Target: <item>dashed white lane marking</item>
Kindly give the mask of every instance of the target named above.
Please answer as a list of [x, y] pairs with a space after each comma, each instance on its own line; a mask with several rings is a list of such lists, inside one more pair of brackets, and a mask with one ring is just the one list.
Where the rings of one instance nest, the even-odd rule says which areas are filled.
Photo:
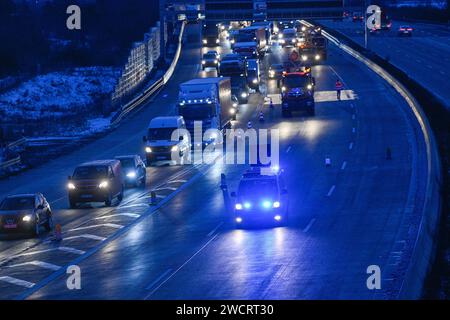
[[77, 254], [81, 255], [85, 253], [85, 251], [79, 250], [74, 248], [62, 246], [59, 247], [35, 251], [33, 251], [12, 256], [12, 257], [9, 258], [12, 259], [24, 256], [28, 256], [42, 253], [54, 251], [62, 251]]
[[83, 230], [95, 228], [102, 227], [109, 227], [117, 229], [123, 228], [123, 226], [118, 224], [108, 223], [104, 223], [106, 224], [89, 225], [91, 226], [80, 227], [68, 230], [68, 232]]
[[356, 115], [354, 113], [352, 116], [353, 121], [354, 120], [356, 119]]
[[187, 260], [177, 269], [168, 277], [163, 281], [146, 296], [145, 299], [147, 299], [161, 287], [168, 281], [185, 266], [193, 259], [211, 243], [219, 234], [217, 233], [213, 236], [197, 251]]
[[[138, 207], [146, 207], [149, 205], [142, 203], [139, 203], [135, 204], [128, 204], [123, 206], [119, 206], [118, 209], [122, 209]], [[102, 219], [104, 217], [111, 217], [109, 216], [101, 216], [103, 217], [94, 218], [97, 219]]]
[[344, 170], [346, 168], [347, 162], [345, 161], [342, 163], [341, 170]]
[[349, 145], [349, 146], [350, 151], [353, 147], [353, 143], [352, 141]]
[[223, 223], [224, 222], [222, 222], [218, 224], [214, 229], [209, 232], [207, 236], [209, 237], [213, 235], [217, 230], [218, 229], [220, 228]]
[[316, 219], [314, 217], [305, 228], [303, 231], [305, 233], [307, 233], [314, 223], [315, 223]]
[[333, 185], [330, 189], [328, 193], [327, 194], [328, 197], [330, 197], [334, 191], [335, 189], [335, 185]]
[[63, 240], [71, 240], [81, 238], [90, 239], [92, 240], [103, 241], [107, 238], [89, 234], [81, 234], [83, 235], [72, 236], [63, 238]]
[[[139, 214], [129, 213], [117, 213], [119, 214], [114, 214], [103, 216], [98, 217], [94, 218], [95, 220], [104, 219], [110, 218], [118, 216], [126, 216], [134, 218], [139, 218], [140, 216]], [[149, 206], [146, 204], [141, 204], [141, 206]]]
[[289, 153], [291, 150], [292, 149], [291, 146], [289, 146], [286, 151], [286, 153]]
[[7, 283], [13, 284], [24, 287], [29, 288], [33, 287], [35, 284], [30, 282], [12, 277], [6, 276], [2, 276], [1, 278], [0, 276], [0, 281], [9, 282]]
[[42, 268], [51, 270], [55, 271], [60, 269], [61, 268], [60, 266], [45, 262], [37, 260], [29, 262], [27, 262], [8, 266], [9, 268], [20, 267], [30, 265], [37, 266]]
[[167, 183], [184, 183], [188, 181], [186, 180], [172, 180]]
[[352, 129], [352, 133], [355, 133], [356, 132], [356, 128], [354, 126]]
[[174, 187], [160, 187], [162, 188], [153, 189], [152, 191], [156, 192], [157, 191], [168, 190], [175, 191], [178, 189]]
[[351, 108], [354, 108], [354, 104], [352, 103], [350, 104]]
[[171, 269], [169, 269], [167, 270], [151, 283], [146, 287], [146, 290], [150, 290], [151, 289], [161, 280], [168, 274], [173, 270]]

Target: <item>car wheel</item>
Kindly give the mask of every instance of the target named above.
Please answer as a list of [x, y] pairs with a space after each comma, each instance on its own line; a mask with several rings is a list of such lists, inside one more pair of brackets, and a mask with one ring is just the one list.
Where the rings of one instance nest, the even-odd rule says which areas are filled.
[[47, 221], [45, 225], [46, 232], [47, 231], [51, 231], [53, 229], [54, 225], [52, 215], [50, 212], [47, 217]]
[[291, 112], [287, 110], [282, 110], [282, 116], [286, 118], [289, 117], [291, 117]]
[[309, 116], [315, 116], [315, 108], [310, 108], [308, 111]]
[[144, 175], [142, 179], [141, 180], [141, 187], [145, 188], [146, 186], [146, 175], [144, 171]]
[[38, 221], [36, 221], [34, 227], [31, 231], [32, 235], [35, 236], [39, 236], [40, 232], [40, 223], [39, 225]]
[[76, 209], [77, 207], [77, 202], [72, 199], [69, 199], [69, 205], [71, 209]]
[[105, 201], [105, 206], [107, 206], [107, 207], [111, 206], [112, 202], [112, 198], [111, 194], [108, 194], [108, 196], [106, 200]]
[[120, 203], [123, 199], [124, 193], [124, 187], [122, 184], [122, 188], [120, 193], [117, 198]]

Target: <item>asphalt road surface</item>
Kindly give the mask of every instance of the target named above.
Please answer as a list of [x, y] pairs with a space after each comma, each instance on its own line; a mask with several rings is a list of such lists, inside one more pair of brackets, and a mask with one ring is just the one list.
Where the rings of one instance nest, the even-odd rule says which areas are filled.
[[[289, 196], [289, 220], [286, 227], [235, 229], [230, 209], [231, 199], [219, 187], [221, 173], [225, 173], [229, 191], [234, 191], [247, 165], [225, 165], [219, 161], [213, 165], [159, 166], [147, 168], [147, 188], [127, 190], [123, 202], [107, 209], [101, 205], [87, 206], [74, 210], [68, 208], [65, 185], [67, 177], [78, 163], [89, 160], [108, 158], [121, 154], [143, 153], [142, 137], [151, 118], [160, 115], [175, 115], [179, 83], [198, 76], [216, 75], [214, 71], [200, 72], [200, 52], [199, 25], [189, 25], [187, 29], [188, 40], [174, 75], [165, 89], [139, 113], [129, 118], [116, 130], [104, 137], [42, 166], [0, 183], [0, 195], [41, 191], [51, 203], [56, 223], [62, 224], [64, 240], [56, 243], [48, 240], [50, 235], [44, 234], [38, 239], [1, 239], [0, 244], [0, 299], [228, 299], [364, 299], [394, 297], [399, 290], [410, 244], [406, 241], [416, 212], [422, 208], [425, 156], [423, 139], [413, 123], [405, 102], [396, 92], [362, 65], [331, 47], [327, 64], [312, 67], [316, 82], [316, 117], [297, 116], [282, 119], [279, 104], [271, 111], [262, 96], [278, 97], [276, 81], [263, 79], [262, 94], [252, 94], [248, 105], [242, 105], [234, 127], [245, 128], [247, 121], [252, 119], [254, 127], [280, 129], [280, 165], [286, 171]], [[382, 290], [368, 290], [366, 269], [369, 265], [379, 265], [382, 272]], [[74, 264], [81, 268], [81, 290], [68, 290], [66, 267]], [[289, 49], [275, 48], [265, 59], [264, 70], [273, 62], [284, 60]], [[334, 86], [337, 76], [345, 82], [344, 101], [336, 101]], [[159, 202], [157, 206], [149, 206], [149, 192], [156, 189]], [[260, 110], [264, 112], [266, 121], [261, 125], [256, 119]], [[393, 160], [385, 160], [386, 147], [392, 148]], [[332, 167], [325, 167], [325, 157], [331, 158]], [[224, 42], [223, 53], [229, 50]]]
[[[448, 26], [436, 24], [414, 23], [397, 21], [393, 21], [392, 27], [390, 31], [382, 31], [377, 35], [370, 35], [368, 38], [368, 48], [382, 57], [387, 59], [396, 66], [418, 81], [440, 98], [440, 100], [450, 109], [450, 97], [449, 84], [448, 80], [450, 76], [450, 30]], [[346, 20], [341, 22], [337, 21], [324, 20], [320, 21], [324, 25], [341, 32], [348, 36], [362, 45], [364, 45], [364, 29], [362, 24]], [[414, 28], [412, 37], [399, 37], [397, 31], [401, 25], [408, 25]]]

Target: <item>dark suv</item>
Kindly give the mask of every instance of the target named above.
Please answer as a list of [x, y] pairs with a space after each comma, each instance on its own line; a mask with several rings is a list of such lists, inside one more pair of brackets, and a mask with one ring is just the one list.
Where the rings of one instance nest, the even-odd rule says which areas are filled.
[[7, 196], [0, 204], [0, 234], [19, 233], [23, 232], [30, 233], [33, 235], [39, 235], [42, 226], [49, 232], [53, 227], [53, 218], [50, 206], [44, 196], [40, 193], [34, 194], [23, 194]]
[[99, 160], [80, 164], [74, 171], [73, 175], [68, 177], [68, 183], [69, 203], [71, 208], [76, 208], [78, 203], [97, 202], [104, 202], [106, 206], [111, 206], [112, 200], [117, 197], [119, 202], [123, 199], [124, 185], [124, 181], [121, 164], [119, 160]]

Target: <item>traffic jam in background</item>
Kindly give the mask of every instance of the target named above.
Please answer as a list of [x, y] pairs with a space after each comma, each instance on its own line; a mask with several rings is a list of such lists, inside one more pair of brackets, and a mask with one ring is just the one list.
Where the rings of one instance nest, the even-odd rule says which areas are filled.
[[[226, 21], [196, 20], [183, 23], [183, 46], [173, 75], [154, 97], [117, 127], [89, 144], [15, 177], [0, 203], [0, 299], [395, 299], [403, 283], [396, 274], [405, 273], [402, 252], [409, 249], [408, 230], [402, 227], [407, 214], [424, 204], [421, 196], [426, 188], [426, 167], [425, 145], [404, 97], [362, 60], [349, 56], [321, 26], [297, 19]], [[382, 286], [373, 291], [368, 282], [369, 266], [380, 265]], [[81, 290], [71, 290], [67, 281], [69, 265], [81, 271]], [[414, 37], [415, 29], [406, 23], [392, 31], [399, 37]], [[346, 24], [364, 22], [364, 12], [346, 13]], [[391, 29], [391, 22], [382, 17], [382, 28]], [[261, 131], [269, 136], [263, 143]], [[377, 37], [378, 28], [369, 35]]]

